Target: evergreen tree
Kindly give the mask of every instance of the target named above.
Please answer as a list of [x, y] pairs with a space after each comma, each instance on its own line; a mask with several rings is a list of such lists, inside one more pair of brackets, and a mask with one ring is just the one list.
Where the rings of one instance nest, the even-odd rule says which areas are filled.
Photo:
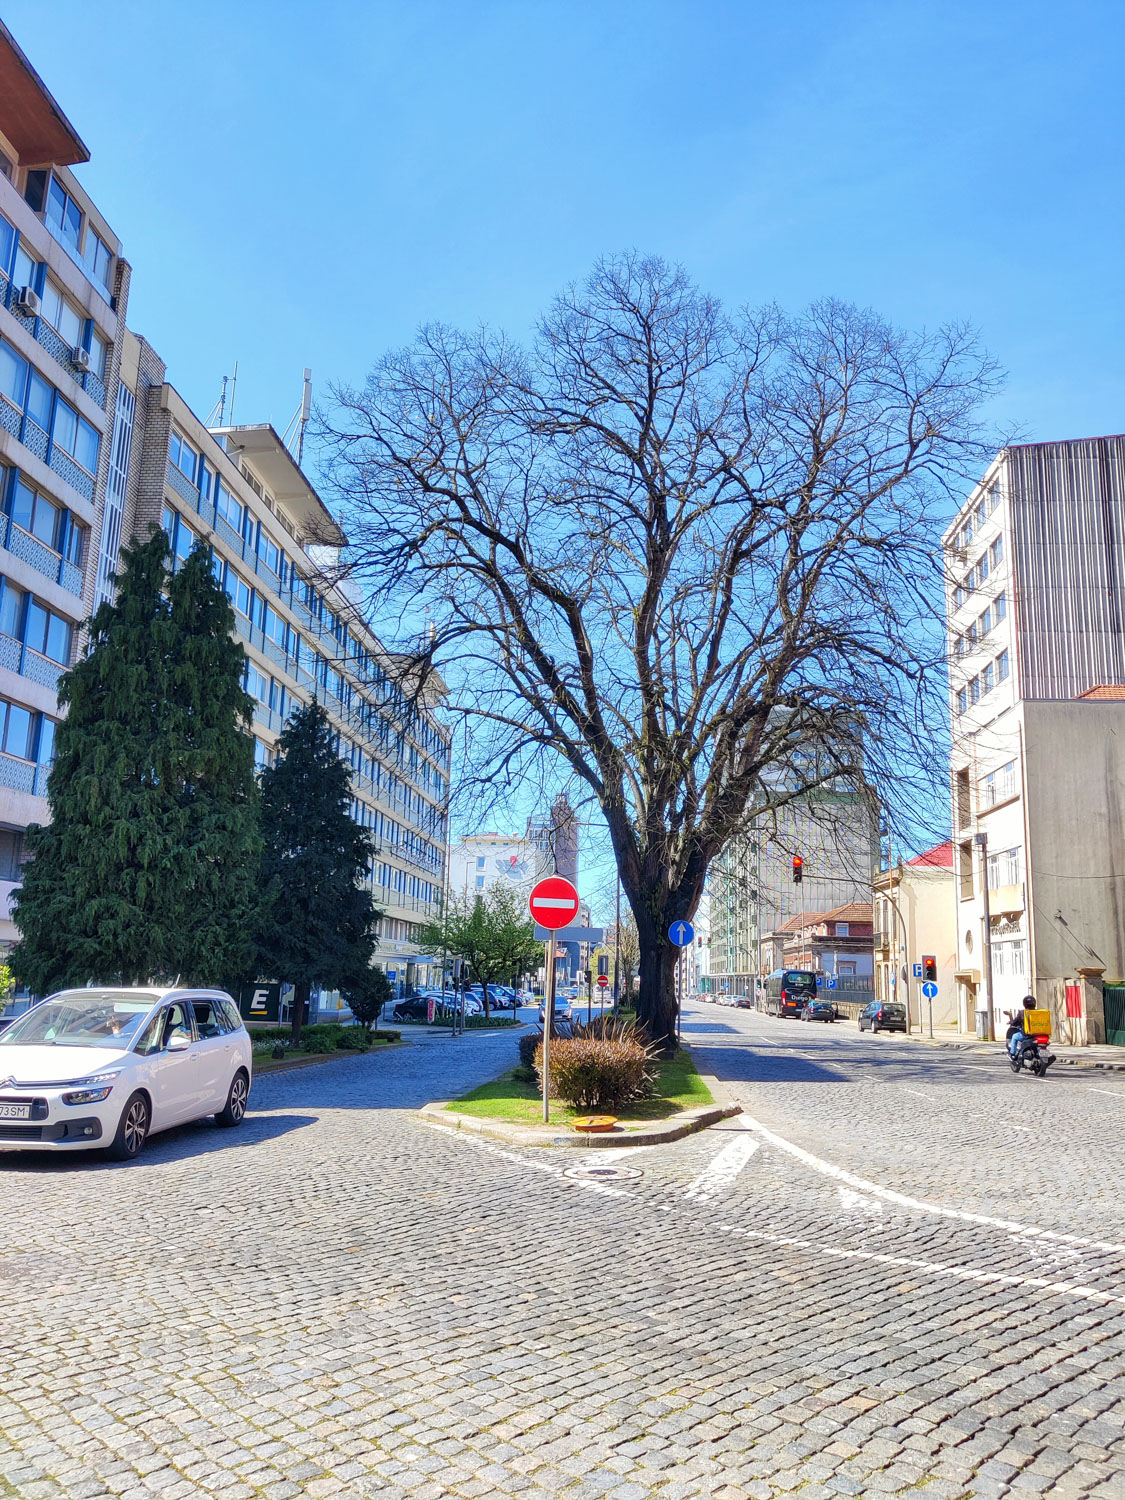
[[299, 1040], [304, 1009], [314, 985], [345, 989], [372, 960], [378, 912], [364, 883], [373, 851], [373, 838], [350, 815], [352, 773], [335, 748], [336, 737], [323, 707], [315, 701], [294, 712], [280, 737], [278, 762], [262, 773], [263, 890], [266, 894], [259, 939], [259, 973], [294, 984], [293, 1037]]
[[22, 938], [11, 956], [14, 970], [35, 993], [86, 982], [134, 984], [179, 978], [183, 983], [214, 983], [244, 968], [248, 945], [247, 896], [254, 890], [259, 854], [252, 742], [245, 732], [251, 703], [240, 687], [244, 653], [231, 638], [233, 612], [211, 574], [206, 550], [196, 551], [170, 583], [166, 566], [167, 539], [159, 532], [124, 549], [116, 603], [101, 605], [91, 621], [88, 654], [60, 679], [59, 702], [67, 711], [59, 727], [48, 791], [52, 822], [28, 829], [31, 855], [13, 913]]

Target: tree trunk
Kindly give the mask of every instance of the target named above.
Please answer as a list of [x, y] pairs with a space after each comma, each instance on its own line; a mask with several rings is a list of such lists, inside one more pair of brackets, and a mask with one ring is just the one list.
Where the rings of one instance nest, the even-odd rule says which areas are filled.
[[291, 1022], [291, 1035], [293, 1046], [299, 1045], [300, 1040], [305, 1006], [310, 1002], [311, 992], [311, 983], [307, 981], [302, 981], [295, 984]]
[[679, 950], [669, 942], [664, 932], [646, 922], [640, 930], [640, 988], [637, 1003], [638, 1020], [642, 1023], [663, 1056], [670, 1056], [676, 1049], [676, 1012], [675, 973]]

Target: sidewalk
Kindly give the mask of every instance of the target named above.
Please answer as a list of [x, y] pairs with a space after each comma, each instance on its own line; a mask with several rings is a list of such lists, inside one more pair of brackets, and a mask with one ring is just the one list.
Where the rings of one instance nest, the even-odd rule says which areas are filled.
[[[1108, 1070], [1125, 1071], [1125, 1048], [1106, 1045], [1076, 1046], [1052, 1042], [1050, 1049], [1054, 1054], [1058, 1063], [1064, 1065]], [[991, 1042], [979, 1040], [973, 1035], [959, 1033], [956, 1028], [945, 1026], [934, 1026], [932, 1041], [928, 1029], [912, 1031], [909, 1039], [930, 1046], [988, 1053], [994, 1053], [1004, 1045], [1002, 1039]]]

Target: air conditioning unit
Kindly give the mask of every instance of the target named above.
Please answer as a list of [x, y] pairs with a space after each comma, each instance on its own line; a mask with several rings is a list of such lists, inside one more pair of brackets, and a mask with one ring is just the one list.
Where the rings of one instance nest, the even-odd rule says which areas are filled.
[[29, 286], [24, 286], [19, 292], [16, 301], [16, 310], [28, 316], [38, 316], [41, 306], [39, 295]]
[[71, 353], [71, 362], [74, 367], [81, 370], [89, 370], [91, 363], [90, 352], [81, 347], [75, 347]]

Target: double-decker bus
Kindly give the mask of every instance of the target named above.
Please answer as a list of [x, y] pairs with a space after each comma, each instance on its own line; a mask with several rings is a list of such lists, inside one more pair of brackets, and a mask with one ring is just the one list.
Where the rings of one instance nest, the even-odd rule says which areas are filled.
[[767, 1014], [788, 1017], [800, 1017], [806, 1002], [817, 997], [817, 981], [815, 972], [790, 969], [777, 969], [769, 975], [766, 985], [765, 1010]]

